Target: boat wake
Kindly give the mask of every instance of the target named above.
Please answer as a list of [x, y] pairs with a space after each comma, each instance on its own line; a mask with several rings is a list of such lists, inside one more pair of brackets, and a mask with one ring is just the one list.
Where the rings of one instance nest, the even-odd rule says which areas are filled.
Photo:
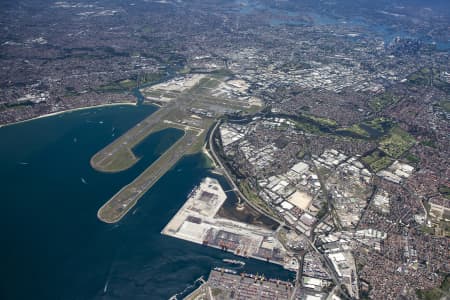
[[228, 259], [223, 259], [222, 261], [231, 265], [232, 265], [231, 268], [236, 269], [240, 269], [244, 267], [246, 263], [242, 261], [238, 260]]
[[[191, 292], [206, 282], [205, 281], [203, 278], [203, 275], [195, 280], [193, 284], [189, 285], [182, 291], [170, 297], [169, 300], [175, 300], [182, 299], [190, 292]], [[180, 297], [182, 298], [177, 298]]]
[[118, 250], [116, 249], [113, 260], [111, 262], [106, 279], [106, 281], [103, 290], [103, 294], [105, 294], [107, 293], [113, 270], [114, 263], [117, 256], [117, 252]]
[[106, 293], [108, 288], [109, 282], [109, 277], [104, 286], [103, 293]]

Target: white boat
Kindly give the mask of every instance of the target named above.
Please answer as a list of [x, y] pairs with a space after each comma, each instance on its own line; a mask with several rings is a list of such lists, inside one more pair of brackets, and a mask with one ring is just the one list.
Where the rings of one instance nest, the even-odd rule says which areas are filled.
[[238, 265], [245, 266], [245, 262], [238, 260], [228, 259], [224, 259], [221, 261], [228, 263]]
[[214, 270], [217, 271], [231, 274], [235, 274], [234, 275], [238, 273], [236, 271], [224, 268], [215, 267]]

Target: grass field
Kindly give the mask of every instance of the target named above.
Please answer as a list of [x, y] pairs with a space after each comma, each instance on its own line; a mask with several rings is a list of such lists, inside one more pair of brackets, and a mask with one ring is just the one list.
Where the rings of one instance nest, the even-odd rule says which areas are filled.
[[103, 221], [107, 223], [114, 223], [120, 220], [154, 184], [169, 170], [182, 158], [193, 143], [196, 138], [196, 132], [185, 132], [184, 136], [176, 142], [142, 173], [128, 185], [123, 188], [117, 193], [107, 202], [102, 206], [98, 212], [98, 217]]
[[448, 100], [442, 100], [439, 104], [440, 106], [445, 112], [450, 113], [450, 99]]
[[[98, 217], [105, 222], [114, 223], [120, 220], [137, 202], [143, 194], [147, 191], [172, 167], [185, 155], [197, 153], [202, 150], [208, 130], [217, 118], [225, 111], [236, 109], [243, 109], [238, 104], [246, 104], [232, 99], [226, 99], [214, 96], [210, 89], [217, 87], [223, 81], [227, 79], [220, 74], [208, 75], [188, 90], [178, 91], [169, 89], [163, 92], [174, 99], [165, 104], [158, 110], [93, 156], [90, 163], [95, 169], [105, 172], [117, 172], [122, 171], [134, 165], [139, 159], [134, 155], [133, 150], [139, 143], [143, 141], [151, 134], [167, 128], [176, 128], [184, 131], [184, 136], [169, 148], [141, 174], [132, 182], [124, 187], [102, 206], [98, 213]], [[208, 116], [198, 115], [193, 118], [191, 108], [203, 106], [209, 112]], [[248, 195], [256, 205], [258, 198], [247, 189]], [[122, 81], [114, 84], [128, 86], [134, 84], [130, 81]], [[258, 205], [268, 205], [263, 202]], [[271, 211], [266, 207], [267, 213]]]
[[370, 138], [370, 134], [365, 130], [358, 124], [355, 124], [349, 127], [341, 128], [336, 130], [337, 133], [349, 133], [353, 136], [364, 138]]
[[372, 128], [370, 129], [376, 130], [382, 133], [384, 133], [386, 129], [390, 129], [392, 126], [391, 122], [389, 119], [382, 117], [378, 117], [380, 118], [376, 118], [369, 120], [364, 121], [362, 124], [366, 126]]
[[113, 155], [106, 160], [104, 161], [104, 165], [107, 166], [103, 171], [106, 172], [117, 172], [119, 171], [129, 169], [130, 165], [134, 165], [138, 160], [138, 159], [129, 148], [122, 148]]
[[296, 129], [306, 132], [314, 133], [316, 134], [320, 134], [322, 133], [320, 129], [316, 126], [310, 123], [305, 122], [295, 121], [295, 125]]
[[[397, 126], [390, 129], [387, 135], [385, 133], [386, 129], [392, 125], [386, 124], [387, 120], [382, 118], [364, 122], [365, 126], [370, 126], [379, 132], [384, 134], [379, 143], [378, 149], [363, 157], [361, 159], [369, 168], [375, 172], [382, 170], [389, 166], [394, 160], [399, 158], [415, 144], [416, 140], [408, 133], [399, 127]], [[410, 163], [417, 163], [420, 159], [408, 152], [408, 153], [405, 157]]]
[[369, 101], [369, 107], [375, 111], [377, 112], [382, 110], [388, 106], [397, 103], [399, 99], [394, 95], [388, 92], [385, 93], [377, 96], [376, 96]]
[[448, 199], [450, 199], [450, 187], [445, 185], [440, 185], [439, 187], [439, 191], [442, 195]]
[[399, 127], [398, 126], [391, 129], [388, 135], [380, 141], [380, 144], [379, 148], [383, 151], [390, 156], [394, 158], [398, 158], [406, 151], [416, 143], [415, 139], [408, 133]]
[[371, 169], [375, 172], [377, 172], [389, 166], [393, 161], [391, 158], [381, 151], [380, 150], [376, 150], [370, 154], [366, 156], [362, 157], [362, 161]]
[[338, 124], [335, 120], [323, 117], [319, 117], [311, 115], [305, 115], [305, 117], [323, 126], [332, 127], [336, 127]]
[[266, 202], [259, 198], [257, 194], [255, 194], [247, 182], [244, 181], [239, 184], [239, 188], [246, 198], [253, 204], [258, 207], [266, 213], [277, 219], [279, 218], [272, 212], [272, 211]]

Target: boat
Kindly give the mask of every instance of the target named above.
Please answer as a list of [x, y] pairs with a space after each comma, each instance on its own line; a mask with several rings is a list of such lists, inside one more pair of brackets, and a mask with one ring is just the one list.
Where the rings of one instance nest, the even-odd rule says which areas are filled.
[[230, 263], [231, 264], [245, 266], [245, 262], [239, 260], [227, 259], [225, 259], [221, 260], [226, 263]]
[[197, 186], [194, 186], [194, 187], [188, 195], [187, 199], [188, 198], [192, 198], [191, 197], [199, 187], [200, 186], [195, 185]]
[[224, 268], [216, 267], [215, 266], [214, 270], [217, 271], [225, 273], [233, 274], [236, 275], [237, 273], [236, 271]]

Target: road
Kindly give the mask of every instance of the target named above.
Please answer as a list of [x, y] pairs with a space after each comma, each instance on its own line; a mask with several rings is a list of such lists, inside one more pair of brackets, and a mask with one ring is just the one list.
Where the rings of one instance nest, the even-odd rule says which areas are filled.
[[[228, 75], [208, 75], [188, 90], [176, 93], [176, 97], [110, 144], [91, 157], [91, 166], [95, 169], [102, 172], [119, 172], [131, 168], [139, 159], [133, 154], [133, 148], [153, 133], [168, 128], [180, 128], [186, 134], [170, 148], [156, 161], [132, 182], [125, 186], [100, 208], [97, 215], [103, 222], [112, 223], [119, 221], [156, 182], [185, 155], [199, 152], [209, 129], [217, 117], [223, 115], [224, 111], [236, 110], [236, 99], [223, 98], [212, 93], [214, 88], [219, 88], [220, 83], [228, 79]], [[247, 104], [241, 100], [239, 110]], [[239, 195], [244, 199], [243, 194]]]
[[[238, 195], [249, 205], [260, 213], [283, 225], [283, 222], [279, 220], [275, 219], [271, 216], [267, 214], [252, 203], [245, 197], [234, 182], [227, 169], [223, 164], [215, 152], [213, 138], [215, 132], [222, 122], [218, 121], [212, 129], [208, 138], [208, 144], [211, 156], [223, 172], [229, 182]], [[346, 299], [351, 299], [341, 290], [341, 283], [330, 261], [326, 258], [324, 254], [320, 252], [309, 237], [305, 236], [312, 249], [318, 254], [322, 263], [326, 266], [333, 281], [341, 293]], [[304, 236], [302, 232], [300, 232], [294, 228], [297, 233]], [[325, 187], [324, 182], [322, 177], [321, 183], [323, 187]], [[301, 283], [299, 282], [295, 285], [297, 286]], [[311, 236], [314, 237], [314, 235]], [[299, 274], [296, 275], [299, 276]]]
[[137, 162], [137, 158], [133, 154], [132, 149], [151, 134], [168, 126], [161, 126], [162, 120], [166, 119], [169, 115], [174, 113], [177, 108], [176, 104], [169, 104], [167, 107], [163, 107], [158, 110], [132, 128], [124, 134], [101, 150], [92, 157], [90, 162], [92, 167], [97, 170], [103, 172], [118, 172], [127, 169]]
[[282, 221], [268, 214], [255, 205], [250, 201], [246, 197], [239, 189], [229, 173], [227, 168], [224, 166], [216, 153], [214, 148], [213, 137], [217, 129], [220, 125], [222, 121], [218, 121], [210, 132], [208, 139], [208, 144], [211, 157], [215, 160], [215, 162], [219, 167], [221, 169], [227, 180], [232, 186], [232, 188], [239, 197], [240, 198], [245, 201], [248, 205], [261, 214], [282, 225]]
[[108, 223], [113, 223], [117, 222], [124, 217], [127, 213], [148, 190], [168, 171], [186, 154], [199, 138], [196, 131], [186, 131], [183, 137], [181, 138], [165, 152], [141, 174], [129, 184], [124, 187], [99, 209], [97, 216], [101, 221]]

